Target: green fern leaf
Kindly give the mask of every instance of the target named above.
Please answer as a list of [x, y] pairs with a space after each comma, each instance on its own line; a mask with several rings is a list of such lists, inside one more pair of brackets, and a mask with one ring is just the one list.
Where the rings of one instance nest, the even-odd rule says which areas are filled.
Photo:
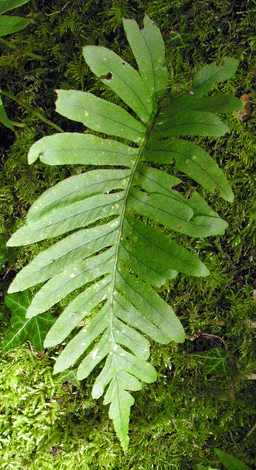
[[215, 469], [211, 467], [206, 467], [200, 464], [197, 464], [197, 470], [217, 470], [219, 469]]
[[[42, 162], [52, 165], [74, 164], [93, 165], [93, 170], [69, 178], [46, 191], [30, 208], [25, 225], [10, 238], [8, 245], [23, 245], [67, 234], [62, 239], [40, 254], [17, 275], [8, 292], [16, 292], [40, 283], [44, 283], [33, 299], [26, 315], [31, 318], [48, 310], [72, 292], [79, 290], [51, 328], [44, 343], [45, 347], [52, 347], [65, 341], [66, 346], [56, 361], [54, 372], [59, 373], [74, 365], [78, 366], [77, 379], [84, 380], [98, 364], [102, 362], [102, 369], [93, 387], [92, 396], [97, 399], [105, 393], [104, 404], [110, 404], [110, 415], [123, 448], [127, 447], [130, 408], [135, 401], [130, 392], [140, 390], [143, 382], [150, 383], [156, 380], [156, 371], [148, 361], [150, 352], [148, 338], [165, 345], [171, 341], [184, 342], [184, 330], [170, 306], [154, 290], [176, 276], [178, 272], [199, 277], [208, 275], [209, 271], [199, 258], [172, 239], [172, 231], [192, 237], [204, 237], [223, 233], [227, 225], [196, 191], [188, 199], [174, 188], [182, 181], [161, 169], [161, 163], [168, 164], [174, 159], [178, 168], [212, 192], [216, 192], [225, 199], [231, 201], [233, 194], [222, 171], [206, 152], [193, 143], [176, 137], [182, 135], [221, 135], [229, 130], [214, 113], [231, 111], [242, 107], [235, 97], [217, 94], [217, 98], [203, 96], [219, 81], [232, 75], [237, 64], [233, 59], [227, 59], [221, 69], [214, 64], [204, 68], [196, 75], [193, 94], [167, 92], [167, 71], [164, 65], [164, 44], [157, 26], [146, 16], [142, 31], [134, 20], [124, 20], [125, 32], [138, 65], [137, 71], [115, 54], [103, 47], [86, 46], [83, 50], [84, 57], [91, 69], [124, 103], [123, 107], [81, 91], [58, 90], [57, 111], [68, 118], [82, 123], [97, 134], [66, 133], [45, 137], [33, 145], [28, 156], [29, 163], [33, 163], [39, 156]], [[83, 326], [76, 335], [75, 330], [82, 322]]]
[[0, 14], [2, 14], [13, 9], [17, 8], [22, 5], [28, 3], [29, 0], [0, 0]]
[[[30, 0], [0, 0], [0, 37], [6, 36], [6, 35], [17, 32], [25, 28], [31, 21], [31, 20], [25, 18], [10, 16], [2, 15], [7, 11], [14, 9], [28, 2]], [[12, 130], [15, 130], [5, 111], [3, 103], [0, 97], [0, 123]]]
[[228, 57], [223, 59], [219, 65], [213, 63], [200, 69], [196, 74], [193, 81], [193, 85], [192, 89], [193, 93], [199, 96], [203, 96], [209, 92], [213, 90], [214, 86], [220, 82], [228, 79], [232, 77], [236, 71], [237, 67], [237, 60]]
[[28, 2], [30, 0], [0, 0], [0, 37], [17, 32], [25, 28], [32, 20], [24, 18], [13, 16], [7, 16], [2, 14], [16, 8]]
[[0, 123], [12, 130], [14, 130], [14, 128], [5, 111], [3, 103], [1, 97], [0, 99]]
[[215, 452], [221, 461], [222, 465], [229, 470], [251, 470], [250, 467], [249, 467], [240, 460], [221, 450], [214, 448]]

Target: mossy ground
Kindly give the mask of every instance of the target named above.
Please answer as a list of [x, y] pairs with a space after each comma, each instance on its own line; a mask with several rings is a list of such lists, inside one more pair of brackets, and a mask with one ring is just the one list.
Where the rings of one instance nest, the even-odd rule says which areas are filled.
[[[32, 0], [12, 14], [29, 15], [33, 21], [24, 31], [6, 38], [16, 49], [1, 44], [0, 73], [1, 88], [13, 94], [65, 130], [81, 131], [83, 127], [64, 118], [54, 112], [55, 88], [87, 90], [106, 97], [111, 96], [89, 71], [81, 55], [82, 46], [89, 44], [104, 45], [131, 61], [131, 54], [124, 36], [121, 21], [123, 16], [141, 21], [145, 12], [159, 25], [166, 45], [170, 82], [181, 90], [200, 66], [230, 54], [240, 61], [239, 71], [229, 83], [222, 85], [223, 91], [250, 95], [251, 105], [241, 121], [237, 115], [226, 118], [232, 133], [218, 140], [205, 139], [201, 142], [216, 159], [227, 174], [235, 194], [235, 202], [231, 205], [204, 194], [211, 206], [230, 223], [225, 235], [193, 242], [193, 249], [200, 252], [212, 274], [207, 279], [197, 279], [180, 276], [165, 287], [162, 294], [175, 309], [185, 327], [188, 340], [182, 345], [152, 346], [152, 360], [159, 374], [157, 382], [134, 394], [136, 402], [132, 409], [130, 428], [130, 446], [126, 454], [122, 452], [109, 419], [107, 407], [91, 399], [91, 391], [94, 375], [79, 387], [67, 382], [63, 384], [51, 375], [53, 360], [58, 351], [48, 351], [43, 358], [27, 344], [1, 355], [0, 406], [1, 410], [0, 465], [3, 470], [15, 469], [98, 470], [102, 469], [123, 470], [166, 469], [191, 470], [199, 463], [219, 468], [213, 449], [217, 447], [246, 462], [252, 469], [256, 468], [255, 431], [248, 436], [256, 421], [256, 383], [246, 377], [256, 370], [256, 303], [252, 296], [256, 285], [255, 253], [256, 224], [256, 137], [255, 133], [256, 113], [256, 5], [254, 0], [243, 1], [177, 0], [134, 1]], [[0, 224], [2, 233], [7, 237], [20, 225], [30, 205], [44, 190], [67, 176], [81, 171], [80, 167], [47, 167], [40, 163], [27, 166], [27, 151], [34, 141], [55, 131], [22, 106], [3, 97], [9, 119], [24, 124], [13, 132], [1, 126]], [[210, 348], [209, 340], [192, 337], [199, 330], [223, 337], [233, 355], [237, 377], [235, 391], [232, 390], [232, 371], [229, 377], [205, 376], [192, 354]], [[0, 271], [3, 277], [1, 288], [3, 297], [16, 272], [39, 250], [33, 246], [10, 251]], [[9, 312], [2, 301], [1, 312], [1, 330], [3, 335], [9, 320]], [[34, 60], [25, 51], [40, 54], [44, 60]]]

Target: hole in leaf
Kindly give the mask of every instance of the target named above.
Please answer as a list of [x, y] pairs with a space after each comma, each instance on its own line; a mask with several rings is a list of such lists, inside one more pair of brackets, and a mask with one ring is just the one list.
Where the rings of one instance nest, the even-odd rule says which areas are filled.
[[101, 79], [99, 80], [106, 81], [111, 80], [113, 79], [113, 75], [112, 72], [110, 72], [105, 75], [103, 75], [99, 77]]

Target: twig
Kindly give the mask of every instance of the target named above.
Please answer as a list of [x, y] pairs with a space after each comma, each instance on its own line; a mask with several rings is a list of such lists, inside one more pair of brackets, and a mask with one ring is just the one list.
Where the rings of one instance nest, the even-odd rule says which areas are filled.
[[247, 433], [244, 439], [249, 438], [247, 437], [251, 437], [250, 436], [256, 428], [256, 423], [255, 423], [251, 430]]
[[1, 43], [11, 48], [21, 52], [26, 55], [37, 60], [44, 61], [44, 59], [41, 55], [35, 54], [24, 49], [21, 49], [17, 47], [17, 46], [2, 38], [0, 38], [0, 43]]
[[199, 330], [196, 334], [197, 338], [198, 336], [202, 336], [205, 337], [211, 340], [213, 338], [215, 338], [222, 342], [223, 344], [224, 349], [227, 350], [227, 346], [224, 340], [220, 337], [216, 335], [214, 335], [207, 333], [202, 332]]
[[29, 346], [29, 348], [31, 352], [34, 357], [38, 357], [38, 356], [34, 351], [31, 343], [28, 339], [27, 342]]
[[64, 132], [60, 127], [56, 125], [52, 122], [46, 118], [40, 113], [32, 108], [24, 102], [10, 93], [2, 90], [0, 90], [0, 94], [1, 94], [11, 99], [16, 102], [21, 106], [25, 108], [40, 119], [42, 121], [50, 126], [59, 132]]
[[69, 0], [61, 9], [62, 10], [59, 10], [49, 14], [45, 13], [46, 16], [51, 16], [59, 13], [63, 11], [70, 2]]
[[26, 124], [22, 122], [10, 121], [12, 125], [16, 127], [25, 128], [26, 126]]

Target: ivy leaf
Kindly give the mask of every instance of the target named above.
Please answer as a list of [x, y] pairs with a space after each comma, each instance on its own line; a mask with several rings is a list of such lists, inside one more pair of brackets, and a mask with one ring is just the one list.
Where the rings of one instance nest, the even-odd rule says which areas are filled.
[[208, 351], [202, 352], [193, 355], [197, 360], [203, 367], [203, 373], [206, 375], [210, 374], [215, 375], [228, 375], [228, 365], [227, 360], [233, 356], [231, 352], [221, 348], [215, 348]]
[[100, 363], [101, 369], [92, 389], [93, 398], [99, 398], [104, 394], [104, 404], [109, 405], [109, 415], [123, 447], [127, 449], [130, 409], [135, 400], [131, 392], [141, 390], [143, 382], [150, 383], [156, 380], [157, 374], [149, 360], [150, 352], [149, 338], [163, 345], [172, 341], [183, 343], [185, 336], [183, 327], [172, 309], [155, 290], [180, 273], [201, 277], [209, 275], [208, 269], [196, 255], [176, 241], [180, 233], [189, 237], [206, 237], [224, 233], [227, 225], [196, 190], [188, 200], [180, 188], [181, 180], [171, 174], [170, 162], [211, 192], [229, 201], [233, 201], [233, 194], [225, 176], [214, 160], [198, 146], [180, 136], [206, 135], [219, 137], [229, 130], [217, 114], [242, 108], [240, 101], [228, 95], [204, 96], [218, 81], [226, 79], [234, 73], [238, 61], [226, 58], [222, 64], [206, 66], [196, 74], [192, 93], [167, 90], [167, 70], [165, 66], [165, 47], [159, 30], [146, 14], [143, 29], [133, 20], [123, 20], [125, 32], [138, 67], [134, 68], [113, 52], [101, 46], [85, 46], [82, 51], [86, 62], [99, 79], [119, 97], [122, 105], [117, 105], [86, 92], [73, 90], [58, 90], [56, 109], [61, 115], [86, 125], [86, 133], [64, 133], [45, 137], [34, 144], [29, 151], [28, 160], [31, 164], [38, 158], [49, 165], [78, 164], [89, 165], [91, 169], [83, 174], [73, 176], [47, 190], [32, 206], [27, 215], [26, 224], [13, 234], [7, 245], [16, 246], [37, 242], [62, 235], [62, 239], [40, 254], [16, 276], [9, 289], [10, 293], [26, 289], [39, 283], [43, 283], [27, 310], [27, 317], [31, 319], [45, 312], [74, 291], [74, 296], [47, 334], [44, 345], [49, 348], [65, 341], [66, 345], [56, 362], [54, 372], [61, 373], [70, 367], [77, 368], [77, 379], [85, 379]]
[[5, 297], [5, 302], [12, 312], [11, 322], [10, 326], [5, 335], [1, 345], [2, 350], [7, 350], [21, 345], [28, 340], [32, 343], [31, 344], [41, 352], [44, 350], [43, 342], [48, 331], [55, 321], [55, 319], [52, 315], [48, 313], [29, 319], [26, 318], [26, 313], [31, 301], [32, 296], [28, 290], [20, 294], [7, 294]]
[[219, 458], [220, 459], [222, 464], [229, 470], [251, 470], [250, 467], [249, 467], [240, 460], [230, 455], [225, 452], [218, 449], [214, 449], [216, 454]]

